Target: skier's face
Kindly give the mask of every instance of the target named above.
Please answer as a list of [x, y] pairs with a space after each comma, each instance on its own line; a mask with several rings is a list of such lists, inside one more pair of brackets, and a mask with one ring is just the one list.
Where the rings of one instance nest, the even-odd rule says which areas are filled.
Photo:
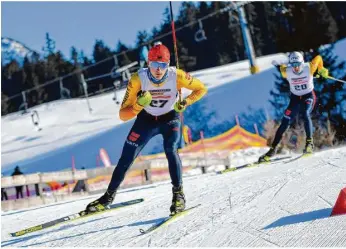
[[153, 61], [149, 63], [149, 65], [150, 73], [158, 80], [162, 79], [168, 69], [169, 65], [169, 63], [163, 62], [159, 62]]
[[292, 66], [294, 73], [298, 73], [297, 74], [301, 73], [302, 69], [302, 63], [294, 62], [296, 63], [292, 63]]

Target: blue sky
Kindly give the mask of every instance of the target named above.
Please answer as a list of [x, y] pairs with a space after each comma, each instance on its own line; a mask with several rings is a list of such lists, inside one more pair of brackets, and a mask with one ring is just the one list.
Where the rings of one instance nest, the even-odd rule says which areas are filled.
[[[83, 49], [85, 54], [90, 58], [95, 39], [101, 39], [110, 47], [114, 49], [119, 39], [128, 46], [135, 46], [137, 32], [140, 30], [145, 30], [150, 33], [154, 26], [158, 27], [162, 21], [165, 8], [169, 6], [169, 1], [123, 2], [116, 2], [1, 2], [1, 36], [10, 37], [23, 43], [30, 48], [35, 50], [41, 52], [45, 42], [45, 33], [49, 32], [52, 39], [56, 41], [56, 49], [62, 51], [65, 56], [69, 59], [71, 46], [75, 46], [78, 50]], [[172, 4], [174, 15], [177, 16], [181, 2], [177, 1]]]

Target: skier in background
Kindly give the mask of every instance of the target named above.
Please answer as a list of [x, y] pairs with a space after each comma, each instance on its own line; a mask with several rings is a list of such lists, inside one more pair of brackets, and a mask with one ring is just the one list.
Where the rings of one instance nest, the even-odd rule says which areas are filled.
[[286, 64], [279, 65], [274, 60], [273, 64], [276, 66], [280, 66], [280, 70], [282, 77], [288, 80], [290, 88], [290, 101], [282, 119], [281, 124], [276, 133], [272, 144], [270, 150], [259, 158], [259, 162], [263, 162], [270, 161], [270, 158], [276, 154], [277, 147], [284, 133], [288, 129], [291, 119], [292, 121], [299, 110], [301, 104], [304, 108], [304, 124], [306, 135], [306, 145], [303, 153], [313, 153], [313, 148], [314, 148], [312, 135], [313, 131], [312, 121], [310, 115], [316, 101], [316, 97], [314, 91], [313, 75], [317, 71], [323, 78], [327, 78], [329, 73], [327, 69], [323, 67], [323, 61], [321, 56], [317, 55], [311, 62], [307, 63], [304, 62], [303, 54], [299, 52], [293, 52], [288, 55], [289, 65], [284, 65]]
[[[207, 90], [203, 83], [182, 70], [169, 66], [170, 58], [170, 53], [167, 47], [161, 44], [156, 44], [150, 50], [148, 56], [148, 68], [141, 69], [131, 77], [119, 113], [120, 117], [123, 121], [127, 121], [137, 116], [136, 120], [130, 131], [126, 141], [125, 142], [121, 156], [114, 171], [107, 190], [103, 196], [87, 205], [86, 212], [95, 212], [105, 210], [113, 201], [117, 190], [123, 180], [127, 171], [142, 149], [152, 137], [161, 134], [164, 140], [164, 150], [168, 161], [169, 171], [173, 186], [172, 190], [173, 194], [172, 203], [170, 207], [170, 211], [172, 215], [185, 210], [185, 197], [183, 192], [182, 179], [182, 164], [177, 150], [181, 137], [181, 122], [179, 118], [179, 113], [184, 111], [187, 107], [200, 99], [206, 94]], [[181, 101], [179, 100], [178, 95], [181, 88], [186, 88], [192, 90], [191, 94]]]

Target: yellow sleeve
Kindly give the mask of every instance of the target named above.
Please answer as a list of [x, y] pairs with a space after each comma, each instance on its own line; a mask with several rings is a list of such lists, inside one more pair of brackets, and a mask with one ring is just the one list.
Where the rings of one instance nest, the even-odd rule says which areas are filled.
[[283, 78], [287, 78], [287, 72], [286, 74], [287, 65], [280, 65], [280, 71]]
[[206, 87], [201, 81], [197, 79], [192, 77], [189, 73], [187, 73], [180, 69], [177, 69], [177, 89], [179, 90], [182, 88], [186, 88], [193, 91], [192, 92], [189, 96], [187, 96], [185, 100], [186, 100], [187, 105], [190, 105], [201, 99], [207, 92], [207, 88]]
[[318, 71], [323, 68], [323, 60], [321, 56], [319, 55], [317, 55], [310, 63], [310, 72], [312, 76], [316, 71], [318, 68]]
[[126, 121], [131, 119], [137, 115], [143, 108], [141, 105], [137, 104], [137, 95], [140, 90], [141, 90], [141, 82], [137, 72], [136, 73], [132, 75], [127, 87], [127, 89], [120, 109], [119, 114], [121, 120]]

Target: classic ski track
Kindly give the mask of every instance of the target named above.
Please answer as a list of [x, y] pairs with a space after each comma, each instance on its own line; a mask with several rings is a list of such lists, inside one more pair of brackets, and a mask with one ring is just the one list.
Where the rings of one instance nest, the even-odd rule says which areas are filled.
[[[333, 217], [333, 232], [327, 232], [329, 239], [321, 232], [315, 237], [310, 231], [324, 231], [323, 225], [328, 219], [326, 218], [274, 227], [264, 228], [283, 218], [326, 208], [332, 208], [327, 203], [334, 203], [337, 193], [344, 184], [339, 175], [346, 175], [346, 166], [342, 162], [346, 157], [346, 148], [338, 151], [316, 153], [312, 156], [288, 163], [271, 164], [246, 170], [241, 170], [228, 174], [206, 174], [191, 178], [184, 178], [184, 186], [188, 208], [201, 203], [201, 206], [166, 226], [148, 234], [138, 237], [140, 228], [144, 229], [152, 225], [157, 219], [167, 216], [171, 198], [171, 186], [169, 182], [152, 189], [119, 194], [117, 202], [143, 197], [145, 201], [139, 204], [71, 223], [24, 236], [17, 240], [2, 236], [2, 246], [78, 246], [96, 246], [100, 247], [141, 246], [161, 247], [172, 246], [182, 247], [191, 246], [319, 246], [346, 246], [346, 240], [342, 235], [340, 228], [346, 230], [346, 217]], [[311, 174], [319, 177], [318, 185], [314, 182], [308, 180]], [[17, 213], [13, 217], [26, 219], [26, 213]], [[327, 189], [333, 188], [333, 192], [322, 192]], [[38, 209], [30, 213], [41, 213]], [[3, 218], [9, 219], [12, 215], [7, 215]], [[295, 186], [301, 187], [292, 191]], [[308, 206], [300, 205], [307, 202]], [[311, 200], [311, 195], [316, 197]]]

